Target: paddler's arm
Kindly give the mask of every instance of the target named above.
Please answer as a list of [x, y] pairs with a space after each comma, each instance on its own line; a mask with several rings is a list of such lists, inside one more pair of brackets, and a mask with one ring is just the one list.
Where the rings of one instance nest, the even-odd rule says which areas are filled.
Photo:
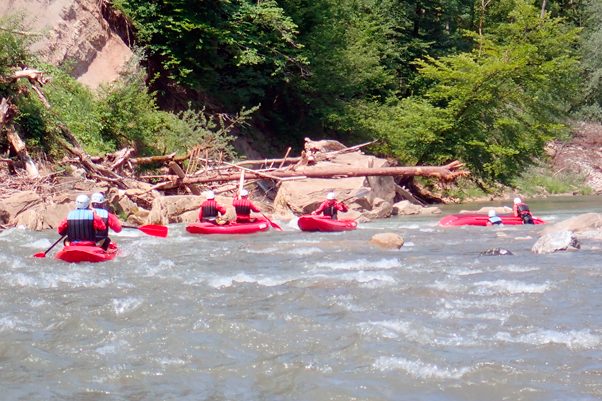
[[117, 217], [117, 216], [111, 213], [109, 213], [108, 218], [108, 225], [110, 229], [117, 233], [121, 232], [122, 228], [121, 223]]
[[59, 225], [57, 230], [59, 235], [66, 235], [68, 227], [68, 220], [66, 219], [64, 219]]
[[101, 218], [95, 213], [93, 214], [94, 218], [93, 222], [94, 226], [94, 229], [97, 231], [101, 231], [106, 229], [107, 228], [105, 224]]

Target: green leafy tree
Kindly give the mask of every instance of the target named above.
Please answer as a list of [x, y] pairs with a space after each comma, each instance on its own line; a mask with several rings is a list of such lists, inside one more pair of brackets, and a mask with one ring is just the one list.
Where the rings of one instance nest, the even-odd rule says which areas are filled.
[[166, 74], [178, 83], [198, 91], [211, 93], [216, 98], [235, 107], [260, 103], [272, 87], [286, 83], [292, 72], [304, 67], [306, 62], [300, 53], [301, 45], [296, 42], [296, 26], [274, 0], [259, 1], [239, 0], [226, 1], [210, 0], [202, 2], [187, 0], [131, 0], [117, 3], [134, 21], [138, 31], [140, 43], [145, 46], [149, 54], [149, 64], [152, 73]]
[[[472, 34], [478, 45], [473, 51], [436, 59], [428, 58], [418, 62], [421, 78], [431, 83], [422, 96], [416, 96], [401, 102], [394, 102], [379, 113], [369, 114], [366, 120], [362, 114], [356, 123], [376, 132], [385, 140], [388, 147], [398, 154], [408, 153], [404, 160], [421, 163], [439, 163], [458, 158], [467, 163], [477, 178], [487, 181], [507, 182], [534, 160], [542, 156], [545, 142], [566, 132], [562, 123], [577, 87], [577, 60], [574, 53], [578, 30], [563, 25], [562, 20], [548, 17], [540, 18], [538, 9], [523, 2], [518, 3], [509, 15], [510, 21], [496, 26], [491, 32], [479, 37]], [[382, 126], [381, 120], [399, 122]], [[395, 150], [404, 145], [404, 151]]]
[[598, 1], [592, 0], [587, 2], [587, 13], [588, 17], [585, 22], [582, 51], [583, 85], [583, 97], [578, 114], [582, 118], [599, 122], [602, 122], [602, 15], [602, 4]]

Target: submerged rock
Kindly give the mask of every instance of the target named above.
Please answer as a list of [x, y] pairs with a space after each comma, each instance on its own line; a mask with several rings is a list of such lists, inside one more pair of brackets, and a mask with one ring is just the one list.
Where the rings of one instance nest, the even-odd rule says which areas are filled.
[[399, 234], [393, 233], [380, 233], [373, 236], [370, 241], [373, 244], [378, 246], [382, 248], [391, 249], [399, 249], [404, 245], [404, 240]]
[[502, 248], [491, 248], [480, 253], [479, 256], [501, 256], [514, 255], [512, 252], [506, 249]]

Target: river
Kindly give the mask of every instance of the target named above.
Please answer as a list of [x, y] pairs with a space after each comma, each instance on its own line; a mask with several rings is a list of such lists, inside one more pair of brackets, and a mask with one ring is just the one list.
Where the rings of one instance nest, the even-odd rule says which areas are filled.
[[[467, 400], [557, 401], [602, 399], [602, 263], [600, 243], [585, 243], [580, 251], [538, 256], [529, 252], [541, 227], [529, 226], [439, 228], [437, 222], [441, 216], [392, 218], [363, 224], [354, 232], [324, 234], [303, 233], [281, 222], [286, 231], [243, 236], [195, 236], [187, 234], [182, 225], [171, 225], [169, 238], [155, 238], [130, 229], [114, 237], [123, 253], [110, 263], [72, 265], [53, 259], [55, 249], [43, 260], [31, 256], [48, 248], [57, 237], [55, 233], [11, 229], [0, 233], [0, 387], [3, 400], [81, 400], [343, 401], [417, 400], [438, 401]], [[529, 203], [534, 214], [553, 223], [583, 212], [602, 212], [601, 197], [557, 199]], [[400, 232], [407, 243], [398, 251], [376, 249], [368, 241], [376, 232]], [[481, 250], [504, 247], [515, 255], [479, 256]], [[444, 214], [458, 208], [447, 207]]]

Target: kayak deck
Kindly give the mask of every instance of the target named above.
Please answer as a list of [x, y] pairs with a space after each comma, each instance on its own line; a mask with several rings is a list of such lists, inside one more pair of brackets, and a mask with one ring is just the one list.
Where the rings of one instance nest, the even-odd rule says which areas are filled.
[[261, 219], [257, 219], [256, 221], [249, 223], [238, 223], [234, 222], [222, 225], [215, 224], [210, 222], [204, 222], [192, 223], [186, 226], [187, 232], [194, 234], [250, 234], [268, 230], [270, 226], [267, 220]]
[[66, 245], [56, 254], [56, 258], [70, 263], [89, 262], [94, 262], [92, 263], [109, 261], [115, 258], [118, 252], [118, 249], [112, 242], [109, 248], [106, 252], [100, 247], [92, 245]]
[[[458, 214], [454, 214], [443, 217], [439, 222], [439, 226], [462, 226], [466, 225], [479, 226], [486, 226], [489, 219], [488, 215], [480, 213], [462, 213]], [[501, 218], [503, 225], [522, 225], [523, 223], [521, 218], [510, 215], [497, 215]], [[533, 218], [534, 224], [545, 224], [544, 220], [537, 218]]]
[[357, 222], [351, 219], [333, 220], [329, 217], [312, 215], [301, 215], [298, 220], [298, 226], [303, 231], [337, 232], [355, 230], [357, 227]]

